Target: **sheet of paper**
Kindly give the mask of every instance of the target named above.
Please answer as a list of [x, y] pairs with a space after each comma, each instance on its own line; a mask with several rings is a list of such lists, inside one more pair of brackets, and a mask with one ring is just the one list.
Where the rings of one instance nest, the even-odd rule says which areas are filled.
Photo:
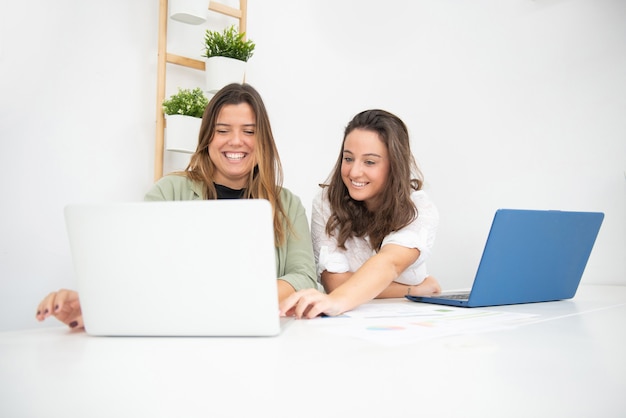
[[497, 311], [493, 309], [463, 308], [398, 302], [381, 304], [373, 303], [363, 305], [339, 317], [318, 319], [319, 323], [325, 325], [324, 330], [333, 333], [355, 337], [386, 345], [396, 345], [412, 343], [423, 340], [461, 334], [485, 332], [506, 328], [510, 328], [536, 320], [539, 315]]

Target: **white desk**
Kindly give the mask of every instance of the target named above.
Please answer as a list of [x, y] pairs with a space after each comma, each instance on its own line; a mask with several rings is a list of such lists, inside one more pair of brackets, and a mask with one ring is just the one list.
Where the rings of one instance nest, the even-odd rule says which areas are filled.
[[497, 310], [540, 314], [538, 321], [511, 329], [468, 335], [459, 335], [391, 347], [356, 338], [327, 333], [322, 326], [306, 321], [293, 321], [281, 336], [268, 338], [101, 338], [57, 328], [0, 333], [0, 416], [8, 418], [33, 417], [335, 417], [466, 416], [511, 417], [626, 417], [626, 286], [581, 286], [575, 298], [569, 301], [501, 307]]

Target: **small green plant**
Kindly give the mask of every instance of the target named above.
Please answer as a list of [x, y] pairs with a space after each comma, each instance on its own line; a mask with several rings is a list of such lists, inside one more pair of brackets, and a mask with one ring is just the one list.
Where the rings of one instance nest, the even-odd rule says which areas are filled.
[[220, 32], [216, 31], [206, 30], [205, 37], [205, 52], [203, 56], [209, 58], [215, 56], [219, 56], [232, 58], [246, 62], [252, 57], [256, 45], [250, 40], [244, 40], [245, 33], [240, 33], [236, 30], [234, 24]]
[[178, 92], [163, 102], [163, 110], [166, 115], [183, 115], [201, 118], [208, 103], [208, 99], [200, 88], [190, 89], [184, 89], [178, 88]]

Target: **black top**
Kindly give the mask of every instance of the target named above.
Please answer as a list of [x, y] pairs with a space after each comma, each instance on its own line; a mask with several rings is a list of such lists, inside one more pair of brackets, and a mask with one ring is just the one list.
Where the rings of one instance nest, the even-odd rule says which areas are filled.
[[237, 190], [215, 183], [214, 183], [216, 190], [218, 199], [239, 199], [243, 198], [246, 188]]

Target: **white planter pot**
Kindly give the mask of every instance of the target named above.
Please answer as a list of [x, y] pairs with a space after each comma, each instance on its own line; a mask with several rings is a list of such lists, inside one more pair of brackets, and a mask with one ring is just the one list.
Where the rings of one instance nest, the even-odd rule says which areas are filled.
[[205, 0], [169, 0], [169, 6], [170, 18], [174, 20], [189, 24], [198, 25], [203, 23], [206, 21], [208, 12], [208, 6], [209, 2]]
[[207, 93], [213, 94], [228, 84], [233, 83], [243, 83], [245, 78], [246, 64], [247, 62], [231, 58], [214, 56], [206, 59], [205, 64], [205, 69], [206, 85], [205, 89]]
[[194, 117], [181, 115], [165, 115], [166, 120], [165, 139], [165, 144], [166, 150], [187, 153], [195, 153], [199, 140], [199, 133], [202, 119]]

